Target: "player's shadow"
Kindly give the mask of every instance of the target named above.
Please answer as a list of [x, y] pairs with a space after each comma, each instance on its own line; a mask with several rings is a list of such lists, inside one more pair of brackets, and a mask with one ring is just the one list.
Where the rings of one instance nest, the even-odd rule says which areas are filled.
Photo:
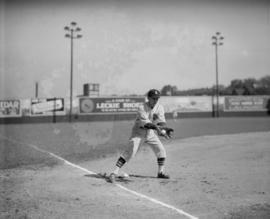
[[133, 174], [128, 175], [131, 177], [140, 178], [146, 179], [149, 178], [149, 179], [158, 178], [155, 176], [151, 176], [141, 175]]
[[106, 175], [104, 174], [97, 173], [99, 174], [87, 174], [83, 176], [87, 177], [91, 177], [94, 178], [105, 179], [106, 177]]
[[[96, 174], [87, 174], [83, 176], [87, 177], [91, 177], [94, 178], [103, 179], [107, 182], [110, 182], [109, 177], [110, 176], [105, 173], [98, 173]], [[132, 182], [133, 181], [129, 178], [120, 177], [116, 177], [115, 181], [117, 182], [121, 182], [126, 183]]]

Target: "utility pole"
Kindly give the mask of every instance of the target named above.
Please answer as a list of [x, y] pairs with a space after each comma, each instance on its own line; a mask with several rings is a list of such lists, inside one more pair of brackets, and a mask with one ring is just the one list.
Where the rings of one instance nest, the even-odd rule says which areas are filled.
[[77, 33], [81, 31], [81, 28], [77, 26], [77, 23], [75, 22], [71, 22], [69, 26], [65, 26], [64, 29], [65, 30], [69, 33], [65, 34], [65, 37], [70, 38], [70, 107], [69, 118], [69, 122], [72, 122], [72, 117], [73, 99], [73, 41], [74, 39], [78, 39], [82, 37], [83, 36]]
[[216, 117], [219, 117], [219, 80], [218, 63], [218, 47], [224, 44], [223, 43], [224, 37], [220, 35], [222, 34], [220, 32], [216, 32], [216, 34], [212, 36], [212, 41], [213, 39], [212, 45], [214, 45], [215, 49], [215, 64], [216, 70], [216, 87], [215, 91], [216, 99]]
[[38, 98], [38, 90], [39, 90], [38, 86], [38, 82], [35, 82], [35, 98]]

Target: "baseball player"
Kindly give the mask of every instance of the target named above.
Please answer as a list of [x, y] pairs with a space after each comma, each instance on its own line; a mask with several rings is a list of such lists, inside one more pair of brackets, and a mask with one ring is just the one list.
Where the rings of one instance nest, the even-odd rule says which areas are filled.
[[[150, 89], [147, 94], [148, 101], [141, 106], [138, 110], [137, 115], [127, 147], [119, 158], [116, 163], [116, 167], [110, 175], [108, 180], [113, 183], [115, 181], [115, 177], [117, 177], [122, 166], [135, 156], [140, 146], [145, 142], [151, 147], [157, 158], [158, 170], [157, 178], [169, 179], [169, 175], [165, 174], [164, 170], [164, 166], [166, 157], [166, 152], [164, 147], [158, 136], [171, 137], [170, 133], [163, 131], [162, 127], [166, 128], [166, 123], [163, 106], [159, 104], [160, 92], [155, 89]], [[174, 131], [171, 128], [170, 131]]]

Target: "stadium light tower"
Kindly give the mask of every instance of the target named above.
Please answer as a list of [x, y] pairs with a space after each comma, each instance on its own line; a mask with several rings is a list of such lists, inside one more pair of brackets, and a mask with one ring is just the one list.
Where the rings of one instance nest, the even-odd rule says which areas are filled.
[[73, 121], [72, 120], [72, 116], [73, 100], [73, 41], [74, 39], [78, 39], [82, 37], [82, 35], [78, 33], [81, 31], [81, 28], [77, 26], [77, 23], [75, 22], [71, 22], [69, 26], [65, 26], [64, 29], [66, 32], [67, 30], [67, 34], [65, 34], [65, 37], [70, 38], [70, 49], [71, 53], [70, 58], [71, 58], [70, 65], [70, 107], [69, 118], [69, 122]]
[[215, 49], [216, 72], [216, 90], [215, 88], [216, 94], [216, 101], [217, 99], [216, 106], [216, 117], [219, 117], [219, 81], [218, 64], [218, 47], [224, 44], [223, 43], [224, 38], [221, 34], [220, 32], [216, 32], [216, 34], [212, 36], [212, 45], [214, 45]]

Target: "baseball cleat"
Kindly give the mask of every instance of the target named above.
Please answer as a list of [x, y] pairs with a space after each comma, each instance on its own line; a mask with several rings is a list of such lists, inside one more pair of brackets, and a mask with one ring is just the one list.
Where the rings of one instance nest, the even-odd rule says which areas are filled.
[[119, 176], [119, 178], [127, 179], [130, 178], [129, 174], [128, 174], [124, 172], [122, 172]]
[[115, 173], [111, 173], [108, 178], [108, 182], [113, 183], [114, 183], [116, 179], [114, 178], [116, 178], [116, 174]]
[[168, 179], [170, 178], [170, 176], [161, 172], [159, 174], [158, 172], [157, 178]]

